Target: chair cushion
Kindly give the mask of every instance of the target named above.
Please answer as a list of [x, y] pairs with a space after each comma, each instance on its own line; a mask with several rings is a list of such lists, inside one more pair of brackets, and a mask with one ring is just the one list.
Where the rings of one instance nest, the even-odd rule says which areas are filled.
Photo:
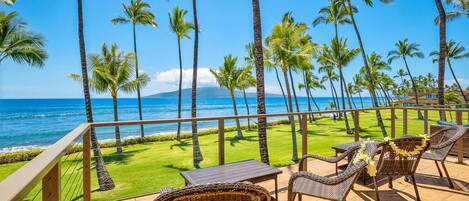
[[448, 122], [446, 121], [442, 121], [441, 120], [437, 121], [438, 126], [439, 125], [450, 126], [455, 126], [456, 124], [452, 121]]

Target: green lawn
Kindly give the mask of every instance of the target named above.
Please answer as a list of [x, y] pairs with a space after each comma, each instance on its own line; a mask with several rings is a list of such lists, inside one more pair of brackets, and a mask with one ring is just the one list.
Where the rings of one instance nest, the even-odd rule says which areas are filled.
[[[128, 146], [124, 148], [124, 153], [116, 154], [114, 148], [102, 149], [104, 157], [109, 171], [116, 185], [115, 189], [105, 192], [94, 192], [92, 196], [93, 200], [112, 200], [157, 192], [164, 187], [179, 187], [185, 184], [179, 173], [185, 170], [193, 169], [192, 162], [192, 148], [191, 139], [179, 141], [167, 141]], [[331, 146], [342, 143], [353, 142], [353, 136], [345, 133], [343, 120], [334, 121], [328, 118], [323, 118], [308, 125], [308, 152], [324, 155], [330, 155], [334, 154]], [[268, 144], [271, 166], [284, 166], [292, 163], [291, 133], [289, 125], [279, 125], [268, 128]], [[226, 133], [225, 143], [226, 163], [249, 159], [259, 159], [257, 135], [255, 131], [248, 132], [244, 131], [245, 138], [239, 141], [232, 137], [236, 135], [235, 131]], [[199, 137], [204, 159], [200, 166], [204, 167], [217, 165], [217, 146], [218, 140], [216, 135], [208, 135]], [[382, 134], [376, 123], [375, 112], [360, 113], [361, 138], [382, 139]], [[81, 183], [79, 171], [68, 171], [62, 180], [63, 190], [63, 196], [81, 194], [78, 190], [73, 194], [75, 185]], [[417, 120], [417, 111], [409, 111], [409, 134], [423, 134], [423, 121]], [[26, 163], [24, 162], [0, 165], [0, 181]], [[75, 155], [70, 155], [62, 164], [62, 173], [68, 169], [74, 169], [74, 165], [80, 162], [81, 157], [79, 153], [75, 159]], [[396, 131], [397, 136], [402, 135], [402, 112], [397, 110]], [[389, 134], [390, 131], [390, 115], [389, 111], [381, 112]], [[430, 111], [430, 125], [438, 119], [438, 114]], [[297, 131], [298, 150], [301, 155], [301, 136]], [[96, 176], [93, 172], [93, 189], [97, 188]], [[38, 186], [27, 198], [31, 198], [40, 190]], [[352, 128], [354, 122], [349, 118]], [[67, 185], [63, 184], [68, 180], [70, 181]], [[79, 178], [74, 182], [73, 177]]]

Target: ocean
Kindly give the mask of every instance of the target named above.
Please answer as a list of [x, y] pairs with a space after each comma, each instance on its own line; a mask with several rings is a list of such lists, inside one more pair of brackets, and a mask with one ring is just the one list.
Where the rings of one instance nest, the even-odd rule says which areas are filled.
[[[0, 152], [5, 152], [43, 147], [53, 144], [77, 126], [86, 121], [83, 99], [0, 99]], [[177, 99], [142, 98], [142, 106], [144, 119], [169, 119], [177, 117]], [[199, 98], [197, 106], [198, 117], [229, 116], [234, 114], [230, 98]], [[113, 121], [112, 99], [93, 99], [92, 102], [94, 119], [96, 122]], [[138, 120], [137, 98], [118, 99], [119, 120]], [[266, 97], [266, 113], [282, 113], [286, 111], [283, 97]], [[175, 133], [177, 124], [162, 124], [160, 125], [145, 125], [145, 135], [155, 135], [167, 133]], [[121, 138], [129, 138], [141, 136], [139, 126], [126, 126], [121, 128]], [[115, 137], [113, 127], [96, 129], [98, 140], [111, 140]], [[182, 112], [183, 118], [190, 117], [190, 99], [183, 99]], [[319, 96], [316, 100], [321, 110], [325, 109], [332, 98]], [[246, 114], [244, 99], [236, 98], [239, 115]], [[218, 122], [198, 122], [199, 129], [216, 128]], [[256, 98], [247, 98], [251, 114], [256, 113], [257, 109]], [[299, 101], [300, 111], [307, 111], [307, 100], [304, 96]], [[191, 131], [191, 123], [186, 123], [182, 125], [182, 131]], [[371, 106], [371, 98], [363, 98], [365, 108]], [[226, 121], [226, 126], [236, 125], [234, 121]], [[359, 98], [354, 98], [357, 107], [361, 106]], [[246, 124], [248, 120], [244, 119], [241, 124]], [[270, 118], [267, 120], [275, 120], [279, 118]], [[317, 109], [313, 105], [313, 110]]]

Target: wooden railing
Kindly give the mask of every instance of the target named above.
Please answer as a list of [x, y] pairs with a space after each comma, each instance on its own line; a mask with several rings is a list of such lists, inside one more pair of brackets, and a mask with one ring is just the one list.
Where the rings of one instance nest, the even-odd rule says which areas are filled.
[[[403, 110], [402, 115], [403, 133], [408, 133], [408, 110], [419, 110], [424, 111], [424, 133], [428, 133], [428, 111], [436, 111], [455, 112], [457, 124], [461, 125], [463, 122], [463, 112], [467, 112], [469, 117], [469, 109], [431, 108], [398, 107], [375, 108], [323, 111], [292, 113], [249, 115], [218, 117], [207, 117], [179, 119], [146, 120], [138, 121], [100, 122], [80, 125], [39, 155], [5, 179], [0, 184], [0, 201], [7, 200], [23, 200], [39, 183], [41, 186], [42, 200], [55, 201], [65, 199], [61, 195], [62, 182], [61, 173], [61, 160], [77, 140], [81, 140], [83, 149], [82, 154], [82, 173], [82, 181], [80, 185], [82, 193], [81, 198], [86, 201], [91, 200], [91, 181], [90, 132], [92, 128], [115, 126], [122, 126], [175, 123], [182, 122], [188, 122], [217, 121], [218, 127], [218, 162], [220, 165], [225, 163], [225, 121], [228, 120], [265, 117], [273, 117], [302, 116], [302, 134], [301, 141], [302, 147], [301, 151], [302, 155], [308, 154], [308, 127], [307, 120], [309, 114], [319, 115], [323, 114], [340, 113], [347, 112], [353, 114], [354, 134], [354, 141], [360, 140], [360, 112], [380, 110], [381, 111], [390, 110], [391, 115], [390, 136], [394, 138], [396, 134], [396, 110]], [[458, 161], [463, 162], [463, 141], [461, 140], [457, 143], [458, 151]]]

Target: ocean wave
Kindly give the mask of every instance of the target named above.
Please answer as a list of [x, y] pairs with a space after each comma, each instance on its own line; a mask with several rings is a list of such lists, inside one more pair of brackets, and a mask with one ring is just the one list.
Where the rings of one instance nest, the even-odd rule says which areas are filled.
[[0, 153], [16, 152], [19, 151], [26, 151], [36, 149], [46, 149], [51, 146], [49, 145], [45, 146], [35, 145], [29, 145], [25, 146], [18, 146], [12, 147], [0, 148]]
[[23, 114], [9, 115], [11, 114], [5, 115], [0, 115], [0, 120], [9, 120], [28, 119], [47, 118], [54, 117], [65, 117], [78, 116], [82, 116], [85, 114], [81, 112], [67, 112], [65, 113], [48, 113], [30, 114]]

